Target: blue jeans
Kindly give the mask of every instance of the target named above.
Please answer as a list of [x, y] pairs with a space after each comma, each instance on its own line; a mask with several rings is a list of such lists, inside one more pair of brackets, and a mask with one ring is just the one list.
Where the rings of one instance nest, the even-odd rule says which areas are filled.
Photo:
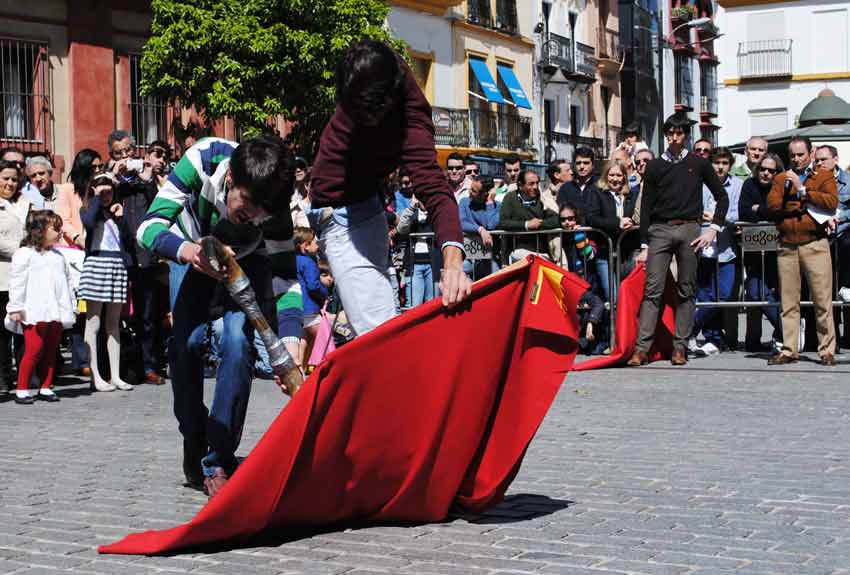
[[169, 360], [174, 400], [174, 411], [182, 435], [187, 438], [206, 437], [210, 450], [201, 462], [205, 476], [211, 476], [219, 466], [232, 475], [237, 465], [235, 453], [240, 441], [252, 383], [253, 340], [254, 329], [241, 311], [225, 310], [220, 345], [220, 357], [212, 405], [208, 412], [203, 400], [203, 360], [210, 305], [213, 298], [217, 282], [185, 265], [170, 262], [170, 298], [173, 317], [173, 336], [169, 350]]
[[[254, 372], [256, 377], [267, 379], [273, 378], [273, 372], [269, 362], [269, 356], [262, 339], [259, 334], [255, 331], [253, 343], [256, 354], [254, 365]], [[215, 361], [216, 365], [220, 362], [222, 351], [221, 343], [224, 327], [224, 322], [223, 318], [218, 318], [212, 324], [211, 328], [212, 336], [210, 340], [210, 355]]]
[[[735, 281], [735, 261], [720, 263], [718, 268], [715, 260], [707, 258], [700, 258], [697, 272], [697, 293], [696, 298], [698, 302], [730, 301]], [[716, 307], [699, 307], [695, 313], [693, 334], [695, 338], [701, 330], [707, 342], [711, 342], [719, 347], [723, 343], [722, 320], [721, 309]]]
[[[607, 259], [603, 258], [595, 258], [595, 266], [597, 278], [600, 286], [604, 302], [611, 302], [611, 296], [609, 282], [609, 263]], [[616, 292], [616, 286], [615, 288], [615, 294]]]
[[413, 267], [412, 288], [412, 297], [411, 306], [414, 307], [419, 305], [434, 298], [434, 283], [432, 269], [430, 263], [415, 263]]
[[[762, 276], [758, 274], [758, 270], [748, 268], [747, 272], [748, 274], [745, 284], [745, 292], [747, 301], [766, 301], [772, 303], [779, 303], [775, 288], [771, 286]], [[776, 341], [782, 341], [782, 328], [779, 311], [779, 307], [760, 307], [761, 311], [774, 329], [772, 338]], [[748, 347], [756, 347], [761, 343], [758, 341], [746, 341]], [[747, 335], [747, 340], [751, 338], [748, 330]]]

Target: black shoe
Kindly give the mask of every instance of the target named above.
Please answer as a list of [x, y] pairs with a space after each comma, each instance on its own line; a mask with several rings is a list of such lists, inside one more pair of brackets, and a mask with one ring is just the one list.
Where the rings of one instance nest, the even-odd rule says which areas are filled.
[[194, 438], [184, 438], [183, 445], [183, 469], [186, 481], [184, 485], [193, 489], [200, 491], [204, 491], [204, 477], [201, 464], [201, 461], [208, 451], [207, 445], [205, 437], [196, 437]]
[[14, 402], [18, 404], [25, 405], [29, 405], [34, 404], [35, 400], [32, 396], [20, 397], [16, 395], [14, 397]]
[[38, 399], [42, 401], [51, 402], [59, 402], [60, 398], [54, 393], [55, 394], [43, 394], [39, 393], [37, 396]]

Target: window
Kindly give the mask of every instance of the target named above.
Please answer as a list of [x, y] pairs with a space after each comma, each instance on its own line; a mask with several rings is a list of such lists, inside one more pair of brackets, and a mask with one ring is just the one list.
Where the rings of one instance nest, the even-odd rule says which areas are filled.
[[788, 112], [787, 108], [775, 108], [771, 109], [758, 109], [749, 111], [749, 134], [760, 135], [768, 135], [783, 131], [788, 129]]
[[713, 62], [701, 62], [700, 67], [701, 103], [700, 112], [715, 115], [717, 114], [717, 68]]
[[718, 128], [715, 126], [700, 126], [701, 137], [710, 141], [714, 147], [717, 145], [717, 140]]
[[815, 43], [812, 61], [815, 73], [846, 72], [848, 65], [848, 51], [847, 36], [848, 32], [847, 13], [846, 9], [813, 12], [814, 28], [813, 38]]
[[417, 84], [431, 104], [433, 97], [431, 87], [431, 74], [432, 62], [429, 58], [414, 56], [411, 57], [411, 70], [415, 79]]
[[142, 74], [141, 67], [142, 55], [133, 54], [129, 56], [130, 78], [130, 93], [131, 131], [137, 145], [143, 147], [156, 140], [167, 138], [167, 105], [160, 100], [151, 96], [142, 96], [141, 89]]
[[47, 152], [50, 141], [50, 130], [49, 63], [46, 43], [8, 38], [0, 38], [0, 97], [2, 97], [3, 117], [0, 126], [0, 140], [12, 143], [32, 152]]

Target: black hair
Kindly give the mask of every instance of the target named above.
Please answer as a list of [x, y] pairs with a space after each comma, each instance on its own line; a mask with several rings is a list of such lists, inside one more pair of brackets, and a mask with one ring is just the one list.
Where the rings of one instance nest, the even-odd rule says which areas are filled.
[[547, 175], [551, 182], [555, 183], [555, 175], [560, 172], [560, 166], [566, 163], [566, 160], [559, 158], [552, 161], [548, 164], [546, 171]]
[[576, 148], [574, 152], [574, 158], [582, 157], [583, 158], [587, 158], [591, 160], [591, 162], [595, 162], [595, 156], [594, 151], [590, 148], [585, 146], [581, 146]]
[[336, 93], [338, 101], [346, 111], [358, 109], [370, 110], [385, 106], [388, 96], [397, 101], [404, 79], [404, 72], [396, 52], [385, 43], [370, 39], [364, 39], [352, 43], [338, 63], [336, 70]]
[[2, 171], [6, 169], [13, 169], [17, 171], [19, 171], [18, 165], [14, 162], [0, 159], [0, 171]]
[[532, 174], [537, 175], [537, 171], [533, 170], [526, 169], [519, 172], [517, 181], [520, 186], [525, 185], [526, 181], [527, 175]]
[[467, 155], [463, 157], [464, 161], [464, 165], [470, 165], [475, 164], [473, 165], [478, 165], [478, 160], [474, 159], [472, 155]]
[[9, 146], [0, 148], [0, 159], [4, 156], [9, 153], [14, 153], [24, 155], [24, 153], [22, 149], [16, 146]]
[[518, 155], [514, 154], [509, 154], [503, 158], [503, 165], [520, 163], [519, 162], [521, 161]]
[[831, 158], [835, 158], [838, 157], [838, 151], [836, 147], [828, 144], [823, 145], [817, 146], [817, 150], [822, 149], [826, 149], [830, 152]]
[[584, 215], [578, 207], [574, 204], [568, 201], [567, 201], [559, 205], [558, 210], [558, 214], [565, 209], [571, 210], [575, 215], [576, 219], [576, 223], [580, 226], [584, 226]]
[[693, 143], [692, 147], [695, 148], [698, 143], [703, 142], [707, 143], [712, 147], [710, 148], [714, 149], [714, 145], [712, 141], [706, 138], [700, 138]]
[[686, 135], [690, 133], [691, 127], [691, 122], [686, 115], [680, 112], [677, 112], [668, 117], [663, 124], [663, 132], [666, 134], [672, 130], [677, 129], [681, 129]]
[[146, 153], [150, 153], [153, 148], [160, 148], [166, 151], [166, 157], [170, 157], [171, 152], [169, 144], [165, 140], [157, 139], [147, 145]]
[[812, 143], [810, 138], [806, 136], [797, 135], [797, 136], [792, 137], [788, 144], [789, 150], [792, 143], [801, 143], [805, 144], [808, 151], [811, 152], [812, 150]]
[[116, 142], [121, 141], [125, 139], [130, 139], [131, 143], [135, 146], [135, 140], [131, 134], [126, 131], [122, 130], [114, 130], [108, 135], [107, 142], [107, 147], [111, 152], [112, 145]]
[[710, 157], [710, 161], [713, 162], [721, 158], [725, 158], [729, 160], [730, 164], [734, 164], [734, 158], [733, 154], [729, 148], [725, 147], [717, 147], [712, 150]]
[[460, 161], [464, 163], [465, 163], [465, 159], [463, 155], [458, 152], [451, 152], [447, 157], [447, 161], [452, 160]]
[[629, 137], [627, 136], [633, 135], [640, 136], [640, 125], [636, 122], [632, 122], [626, 126], [623, 130], [624, 136]]
[[95, 150], [88, 148], [84, 148], [77, 153], [74, 159], [72, 167], [69, 174], [69, 179], [73, 184], [75, 192], [81, 199], [85, 197], [88, 184], [93, 173], [92, 162], [96, 159], [101, 159], [100, 154]]
[[258, 205], [271, 214], [276, 213], [288, 205], [293, 187], [295, 164], [293, 153], [284, 145], [283, 140], [276, 135], [264, 134], [241, 143], [232, 154], [230, 161], [230, 169], [233, 185], [245, 189], [251, 201]]
[[305, 170], [308, 168], [308, 164], [305, 158], [296, 155], [295, 160], [295, 168], [298, 169]]
[[762, 163], [766, 160], [770, 160], [774, 162], [778, 173], [784, 172], [785, 168], [784, 164], [781, 158], [776, 154], [772, 152], [768, 152], [764, 154], [757, 164], [756, 171], [757, 171], [762, 167]]

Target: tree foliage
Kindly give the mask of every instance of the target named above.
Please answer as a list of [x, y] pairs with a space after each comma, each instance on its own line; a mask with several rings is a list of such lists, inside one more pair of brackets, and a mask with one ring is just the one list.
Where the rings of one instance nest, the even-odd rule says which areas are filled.
[[281, 115], [298, 122], [298, 136], [307, 151], [317, 144], [319, 134], [332, 112], [334, 103], [334, 72], [337, 60], [352, 41], [366, 37], [391, 41], [400, 49], [400, 43], [393, 41], [384, 25], [388, 7], [382, 0], [152, 0], [152, 34], [145, 46], [142, 61], [142, 88], [145, 93], [170, 101], [178, 100], [184, 106], [194, 105], [208, 122], [227, 116], [233, 118], [245, 134], [260, 131], [271, 118]]

